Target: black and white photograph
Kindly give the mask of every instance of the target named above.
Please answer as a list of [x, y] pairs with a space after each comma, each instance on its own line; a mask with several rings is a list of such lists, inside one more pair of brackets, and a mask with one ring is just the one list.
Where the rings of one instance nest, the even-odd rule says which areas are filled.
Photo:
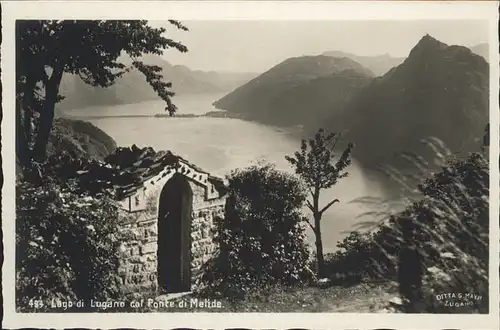
[[[498, 292], [498, 228], [494, 228], [496, 249], [492, 251], [491, 224], [498, 227], [498, 205], [490, 207], [490, 181], [498, 186], [498, 150], [490, 151], [490, 141], [498, 149], [498, 117], [491, 118], [492, 65], [498, 67], [498, 41], [491, 36], [491, 19], [410, 19], [397, 17], [374, 19], [311, 19], [305, 13], [301, 19], [244, 19], [189, 19], [166, 10], [163, 15], [103, 19], [76, 18], [25, 18], [12, 20], [12, 76], [2, 76], [3, 85], [11, 84], [12, 96], [4, 89], [2, 145], [11, 144], [12, 156], [3, 152], [4, 163], [12, 161], [12, 198], [2, 200], [4, 235], [6, 221], [13, 228], [12, 265], [3, 273], [12, 271], [13, 308], [18, 315], [109, 313], [186, 313], [195, 319], [198, 313], [208, 313], [427, 314], [498, 315], [498, 301], [492, 298], [492, 277]], [[6, 121], [16, 124], [9, 138], [5, 136]], [[4, 216], [10, 207], [13, 219]]]

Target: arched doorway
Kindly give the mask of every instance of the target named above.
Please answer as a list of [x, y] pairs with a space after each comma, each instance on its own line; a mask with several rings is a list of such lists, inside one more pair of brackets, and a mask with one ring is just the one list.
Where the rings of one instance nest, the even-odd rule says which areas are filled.
[[164, 186], [160, 195], [159, 202], [158, 227], [158, 249], [157, 256], [158, 270], [158, 285], [161, 293], [166, 293], [185, 292], [190, 291], [191, 281], [191, 271], [190, 267], [191, 259], [191, 234], [192, 190], [186, 178], [179, 174], [175, 174]]

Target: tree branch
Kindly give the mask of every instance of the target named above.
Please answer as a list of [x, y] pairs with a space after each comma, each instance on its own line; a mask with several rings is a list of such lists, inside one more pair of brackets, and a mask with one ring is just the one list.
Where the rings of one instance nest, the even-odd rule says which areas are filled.
[[339, 200], [337, 199], [335, 199], [333, 200], [320, 210], [320, 214], [323, 214], [327, 209], [331, 207], [334, 203], [339, 202]]
[[41, 79], [44, 84], [47, 84], [49, 80], [49, 78], [45, 70], [46, 69], [43, 69], [41, 75]]
[[314, 212], [314, 208], [310, 201], [308, 200], [306, 200], [307, 204], [307, 207], [313, 212]]
[[309, 185], [308, 188], [310, 194], [313, 199], [314, 197], [314, 193], [311, 187]]
[[329, 146], [330, 150], [335, 151], [337, 145], [341, 138], [341, 133], [336, 133], [338, 134], [335, 134], [330, 142], [331, 144], [331, 146]]
[[306, 218], [305, 219], [305, 220], [313, 231], [314, 233], [315, 235], [316, 233], [316, 232], [315, 228], [310, 221]]

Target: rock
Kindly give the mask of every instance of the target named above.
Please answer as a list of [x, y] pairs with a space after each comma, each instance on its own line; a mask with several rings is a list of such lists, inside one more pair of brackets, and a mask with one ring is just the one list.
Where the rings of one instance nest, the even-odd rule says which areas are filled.
[[320, 278], [322, 279], [318, 279], [316, 283], [318, 287], [328, 287], [331, 283], [331, 279], [327, 278]]

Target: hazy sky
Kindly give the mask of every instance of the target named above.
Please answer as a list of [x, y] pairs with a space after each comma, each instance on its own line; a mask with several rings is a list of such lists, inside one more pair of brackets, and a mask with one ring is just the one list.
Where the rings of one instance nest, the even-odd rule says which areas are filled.
[[359, 55], [370, 55], [389, 54], [393, 56], [406, 56], [419, 39], [427, 33], [444, 43], [470, 46], [489, 41], [487, 21], [458, 20], [450, 21], [293, 21], [182, 21], [191, 31], [185, 32], [177, 30], [168, 24], [156, 21], [150, 23], [154, 26], [167, 26], [169, 38], [182, 42], [190, 51], [183, 54], [173, 50], [167, 51], [164, 56], [170, 63], [185, 65], [193, 69], [247, 72], [262, 72], [290, 57], [305, 55], [317, 55], [329, 50], [338, 50]]

